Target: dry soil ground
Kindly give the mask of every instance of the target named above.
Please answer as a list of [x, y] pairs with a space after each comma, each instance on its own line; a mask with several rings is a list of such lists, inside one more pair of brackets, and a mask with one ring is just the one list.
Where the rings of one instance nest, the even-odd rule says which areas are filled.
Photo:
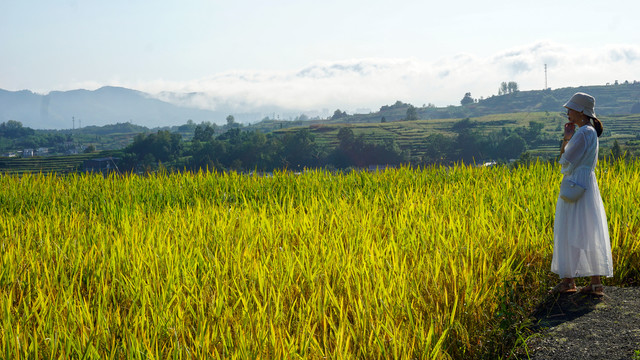
[[541, 360], [545, 359], [560, 360], [579, 359], [583, 360], [598, 359], [616, 360], [614, 359], [640, 360], [640, 287], [621, 288], [617, 287], [605, 287], [605, 296], [601, 297], [578, 294], [548, 296], [533, 314], [536, 334], [527, 341], [528, 354], [531, 359]]

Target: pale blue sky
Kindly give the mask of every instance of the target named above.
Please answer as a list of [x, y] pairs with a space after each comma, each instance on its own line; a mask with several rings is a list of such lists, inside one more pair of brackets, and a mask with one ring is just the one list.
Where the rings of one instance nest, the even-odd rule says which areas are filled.
[[436, 1], [326, 0], [322, 1], [252, 0], [217, 1], [117, 0], [106, 1], [2, 0], [0, 4], [0, 88], [11, 90], [29, 89], [41, 93], [79, 88], [94, 89], [104, 85], [124, 86], [154, 93], [165, 91], [200, 91], [212, 97], [201, 106], [213, 107], [219, 102], [290, 106], [297, 104], [305, 108], [375, 108], [399, 99], [420, 105], [430, 102], [440, 105], [456, 104], [467, 90], [477, 97], [495, 94], [501, 81], [517, 81], [522, 89], [536, 89], [544, 86], [543, 63], [549, 63], [549, 87], [559, 87], [598, 84], [618, 80], [640, 80], [640, 26], [636, 18], [640, 12], [640, 1]]

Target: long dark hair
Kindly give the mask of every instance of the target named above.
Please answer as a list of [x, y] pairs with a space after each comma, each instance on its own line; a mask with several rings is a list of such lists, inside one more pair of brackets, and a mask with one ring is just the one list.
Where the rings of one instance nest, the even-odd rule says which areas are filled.
[[597, 136], [600, 137], [603, 132], [603, 126], [600, 120], [594, 117], [589, 117], [589, 118], [592, 122], [595, 129], [597, 133]]

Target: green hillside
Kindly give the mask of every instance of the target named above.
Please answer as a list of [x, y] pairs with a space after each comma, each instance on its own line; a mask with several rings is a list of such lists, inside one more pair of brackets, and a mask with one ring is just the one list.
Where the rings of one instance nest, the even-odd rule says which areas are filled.
[[[640, 82], [611, 85], [585, 86], [543, 90], [519, 91], [509, 94], [489, 97], [485, 99], [475, 99], [474, 103], [466, 105], [452, 105], [444, 107], [436, 107], [432, 105], [415, 106], [415, 111], [418, 119], [430, 120], [435, 119], [449, 119], [476, 118], [488, 115], [520, 113], [527, 113], [548, 112], [554, 114], [563, 112], [563, 105], [575, 92], [586, 92], [596, 97], [596, 111], [599, 117], [640, 113]], [[258, 123], [251, 125], [247, 128], [268, 132], [290, 127], [316, 125], [341, 124], [393, 122], [407, 119], [407, 110], [414, 105], [398, 101], [394, 104], [382, 106], [378, 111], [367, 114], [350, 114], [343, 116], [319, 120], [293, 121], [266, 119]]]
[[[334, 146], [338, 143], [337, 134], [341, 127], [350, 126], [356, 136], [361, 135], [368, 141], [383, 143], [393, 139], [401, 149], [410, 151], [413, 156], [421, 156], [430, 151], [430, 145], [426, 141], [429, 136], [436, 134], [452, 137], [456, 135], [453, 125], [462, 119], [468, 118], [477, 124], [476, 130], [484, 134], [527, 128], [531, 122], [538, 122], [544, 125], [538, 138], [527, 146], [528, 153], [534, 157], [550, 158], [557, 156], [562, 130], [562, 124], [567, 120], [563, 105], [575, 92], [585, 92], [593, 95], [596, 99], [596, 111], [606, 130], [601, 138], [601, 154], [607, 154], [616, 139], [622, 149], [633, 155], [640, 155], [640, 82], [635, 82], [600, 86], [589, 86], [529, 91], [519, 91], [509, 94], [481, 99], [475, 99], [473, 104], [443, 107], [427, 106], [418, 107], [399, 101], [391, 105], [382, 106], [379, 111], [367, 114], [357, 114], [333, 117], [325, 120], [301, 121], [290, 122], [284, 121], [266, 120], [251, 127], [264, 132], [271, 131], [282, 134], [308, 127], [319, 143]], [[413, 107], [418, 120], [406, 121], [408, 110]]]
[[[434, 134], [440, 134], [451, 137], [457, 136], [453, 125], [459, 122], [462, 118], [448, 118], [424, 120], [387, 122], [383, 123], [316, 123], [308, 126], [309, 131], [314, 135], [318, 143], [335, 147], [338, 143], [337, 133], [344, 126], [350, 127], [356, 136], [361, 135], [368, 141], [382, 143], [393, 139], [401, 149], [410, 150], [413, 156], [423, 155], [428, 149], [425, 145], [427, 138]], [[551, 158], [557, 155], [562, 134], [562, 125], [567, 118], [559, 113], [541, 112], [521, 112], [519, 113], [497, 114], [468, 118], [473, 122], [477, 123], [476, 127], [477, 131], [483, 134], [488, 134], [493, 132], [512, 131], [518, 128], [528, 128], [531, 122], [536, 122], [544, 125], [537, 141], [527, 149], [532, 156], [546, 158]], [[605, 130], [600, 140], [602, 150], [610, 149], [614, 140], [618, 141], [623, 148], [640, 155], [640, 114], [632, 115], [608, 116], [601, 117]], [[305, 127], [293, 127], [273, 131], [278, 134], [293, 132]]]
[[519, 111], [548, 111], [553, 112], [562, 111], [562, 106], [575, 92], [584, 92], [590, 94], [596, 98], [596, 113], [600, 116], [605, 116], [634, 113], [633, 107], [640, 102], [640, 83], [603, 86], [584, 86], [573, 88], [564, 88], [542, 91], [520, 91], [510, 94], [491, 97], [466, 106], [467, 110], [471, 116], [478, 116], [486, 114], [505, 113]]

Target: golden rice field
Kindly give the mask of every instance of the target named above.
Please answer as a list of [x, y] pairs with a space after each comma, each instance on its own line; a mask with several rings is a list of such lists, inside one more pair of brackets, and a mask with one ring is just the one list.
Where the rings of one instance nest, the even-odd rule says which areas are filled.
[[[556, 280], [549, 272], [555, 204], [560, 180], [559, 168], [555, 164], [538, 163], [518, 168], [435, 167], [338, 174], [316, 170], [299, 175], [283, 172], [268, 176], [250, 176], [233, 173], [161, 174], [146, 176], [46, 175], [0, 176], [0, 358], [100, 358], [109, 359], [220, 358], [261, 359], [386, 358], [410, 359], [472, 358], [503, 350], [509, 318], [531, 307]], [[609, 220], [616, 274], [606, 284], [629, 284], [640, 280], [640, 161], [600, 164], [597, 173]]]

